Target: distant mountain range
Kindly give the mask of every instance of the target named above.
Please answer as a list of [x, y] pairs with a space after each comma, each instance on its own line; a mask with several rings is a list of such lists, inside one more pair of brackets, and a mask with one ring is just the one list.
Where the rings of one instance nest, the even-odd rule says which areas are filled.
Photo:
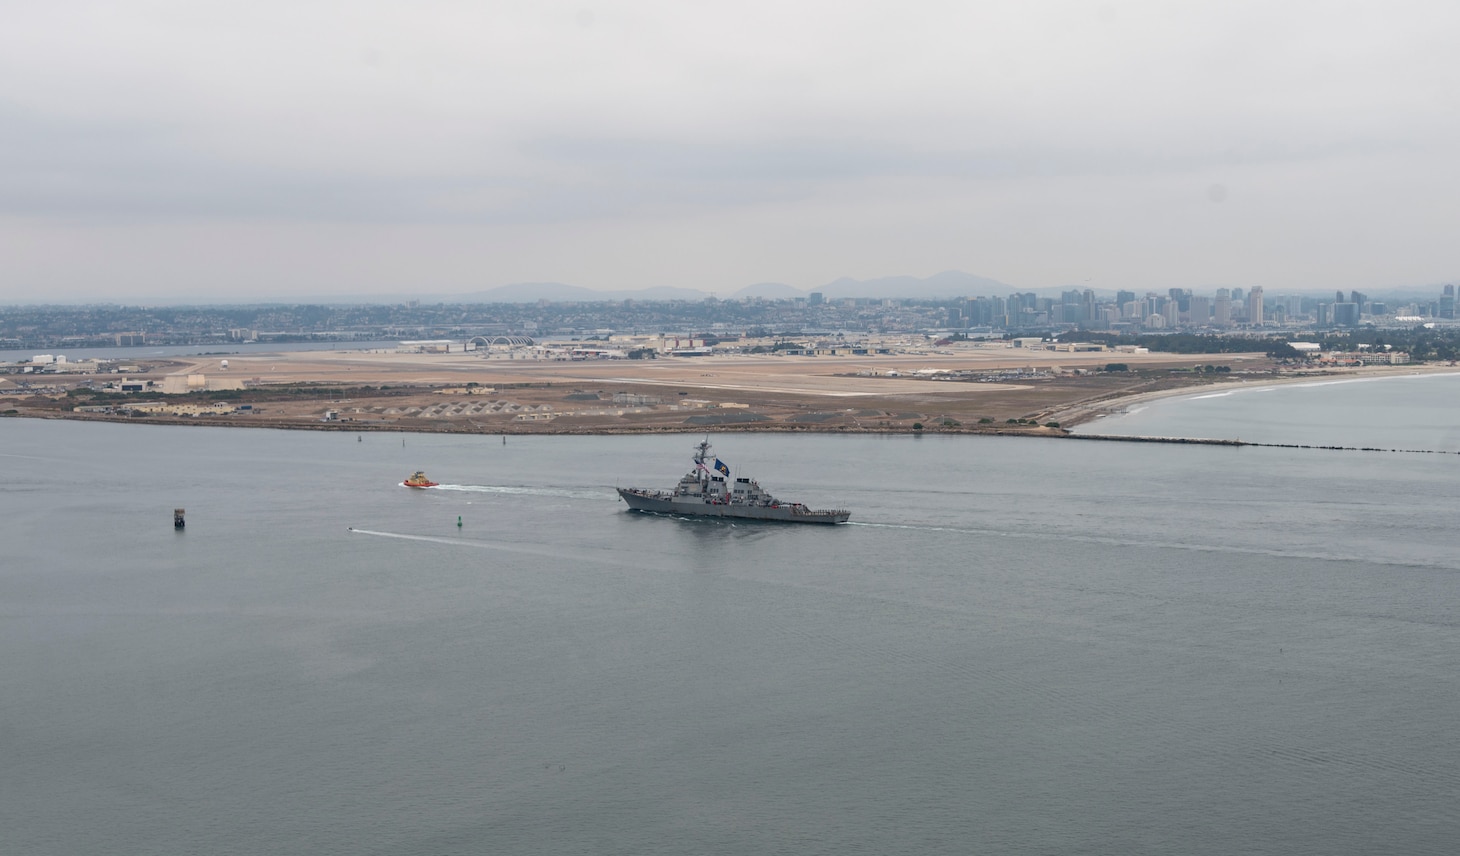
[[[247, 303], [291, 305], [311, 304], [334, 305], [361, 304], [372, 305], [407, 304], [503, 303], [636, 301], [703, 301], [713, 296], [722, 299], [761, 298], [771, 300], [802, 298], [818, 292], [827, 300], [843, 298], [873, 298], [942, 299], [1010, 294], [1017, 289], [1007, 283], [958, 271], [946, 271], [925, 278], [898, 276], [861, 280], [844, 277], [817, 288], [803, 290], [781, 282], [754, 283], [727, 294], [663, 285], [634, 290], [599, 290], [558, 282], [523, 282], [472, 292], [301, 294], [256, 296]], [[192, 295], [187, 301], [161, 296], [136, 296], [113, 298], [112, 302], [152, 305], [245, 305], [234, 295]], [[56, 301], [62, 304], [91, 302], [83, 299]], [[1060, 289], [1039, 289], [1057, 295]], [[0, 305], [19, 302], [0, 299]]]
[[848, 298], [895, 298], [940, 299], [996, 295], [1004, 296], [1018, 289], [1003, 282], [958, 271], [946, 271], [927, 277], [899, 276], [862, 280], [843, 277], [818, 289], [827, 299]]
[[706, 299], [709, 295], [699, 290], [663, 286], [634, 290], [601, 291], [557, 282], [532, 282], [511, 284], [473, 293], [443, 296], [447, 302], [490, 303], [529, 303], [541, 301], [558, 302], [585, 302], [619, 300], [670, 301], [675, 300], [698, 301]]
[[[860, 280], [844, 277], [816, 289], [802, 290], [784, 283], [766, 282], [753, 284], [727, 295], [715, 295], [728, 299], [754, 298], [777, 299], [803, 298], [816, 291], [829, 300], [844, 298], [874, 298], [944, 299], [990, 295], [1006, 295], [1016, 289], [1006, 283], [958, 271], [945, 271], [928, 277], [899, 276]], [[698, 301], [712, 297], [710, 293], [694, 289], [662, 286], [636, 290], [601, 291], [557, 282], [533, 282], [512, 284], [477, 292], [439, 297], [449, 302], [493, 303], [570, 302], [614, 301], [620, 300], [667, 301], [677, 300]]]
[[[523, 282], [467, 293], [399, 293], [256, 296], [246, 303], [291, 305], [308, 304], [340, 305], [353, 304], [379, 305], [418, 302], [422, 304], [572, 302], [635, 301], [703, 301], [713, 296], [723, 299], [761, 298], [771, 300], [802, 298], [818, 292], [827, 300], [846, 298], [880, 299], [888, 298], [944, 300], [965, 297], [1006, 296], [1017, 291], [1031, 291], [1041, 297], [1058, 297], [1063, 291], [1088, 289], [1089, 284], [1076, 284], [1028, 289], [960, 271], [946, 271], [926, 277], [894, 276], [860, 280], [844, 276], [817, 288], [801, 289], [779, 282], [753, 283], [730, 293], [711, 293], [697, 289], [663, 286], [632, 290], [598, 290], [557, 282]], [[110, 302], [139, 303], [143, 305], [243, 305], [235, 295], [221, 296], [193, 296], [185, 302], [175, 297], [112, 298]], [[1372, 299], [1438, 299], [1440, 284], [1402, 287], [1372, 287], [1367, 291]], [[1115, 288], [1109, 285], [1092, 289], [1107, 300], [1115, 294]], [[1216, 288], [1231, 285], [1208, 285], [1192, 289], [1198, 294], [1213, 294]], [[1332, 295], [1333, 292], [1298, 289], [1287, 293]], [[54, 301], [59, 304], [83, 304], [93, 301], [78, 299]], [[1285, 293], [1279, 286], [1267, 287], [1269, 295]], [[22, 301], [0, 299], [0, 305], [21, 305]]]

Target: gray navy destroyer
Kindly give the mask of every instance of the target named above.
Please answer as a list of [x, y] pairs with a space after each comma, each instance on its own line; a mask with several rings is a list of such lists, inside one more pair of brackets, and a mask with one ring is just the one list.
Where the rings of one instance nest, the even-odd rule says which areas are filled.
[[[694, 462], [695, 468], [681, 478], [674, 490], [664, 491], [617, 487], [619, 495], [632, 510], [690, 516], [805, 523], [837, 524], [847, 522], [851, 513], [847, 510], [813, 510], [799, 503], [785, 503], [768, 494], [753, 479], [737, 478], [729, 482], [729, 467], [711, 455], [709, 443], [707, 439], [695, 447]], [[713, 459], [713, 467], [706, 464]]]

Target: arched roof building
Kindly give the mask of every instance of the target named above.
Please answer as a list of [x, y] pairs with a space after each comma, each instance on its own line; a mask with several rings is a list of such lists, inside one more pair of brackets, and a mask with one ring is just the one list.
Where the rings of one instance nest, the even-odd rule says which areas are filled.
[[532, 337], [513, 335], [497, 335], [495, 336], [477, 336], [468, 340], [468, 344], [478, 347], [504, 347], [508, 348], [532, 346], [536, 344]]

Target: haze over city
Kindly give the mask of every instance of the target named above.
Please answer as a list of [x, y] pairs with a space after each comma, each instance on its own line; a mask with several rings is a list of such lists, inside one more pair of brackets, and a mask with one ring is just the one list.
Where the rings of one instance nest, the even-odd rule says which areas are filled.
[[255, 3], [124, 2], [15, 5], [0, 36], [0, 301], [295, 299], [474, 292], [517, 282], [561, 282], [603, 291], [669, 286], [726, 294], [766, 280], [809, 291], [835, 280], [964, 271], [1020, 288], [1201, 289], [1228, 286], [1287, 292], [1425, 286], [1454, 279], [1453, 224], [1460, 221], [1457, 7], [1444, 3], [1098, 3], [743, 4], [713, 8], [664, 3]]

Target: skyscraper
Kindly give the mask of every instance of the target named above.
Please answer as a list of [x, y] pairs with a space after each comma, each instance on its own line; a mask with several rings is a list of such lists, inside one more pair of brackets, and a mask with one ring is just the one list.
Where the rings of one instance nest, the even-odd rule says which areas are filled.
[[1229, 291], [1225, 289], [1218, 289], [1215, 296], [1213, 324], [1218, 327], [1226, 327], [1231, 325], [1231, 300]]
[[1211, 322], [1211, 300], [1203, 296], [1191, 296], [1188, 300], [1188, 323], [1193, 326], [1208, 326]]
[[1249, 324], [1255, 326], [1262, 326], [1264, 318], [1263, 291], [1262, 286], [1255, 286], [1250, 289], [1247, 300], [1247, 315]]

